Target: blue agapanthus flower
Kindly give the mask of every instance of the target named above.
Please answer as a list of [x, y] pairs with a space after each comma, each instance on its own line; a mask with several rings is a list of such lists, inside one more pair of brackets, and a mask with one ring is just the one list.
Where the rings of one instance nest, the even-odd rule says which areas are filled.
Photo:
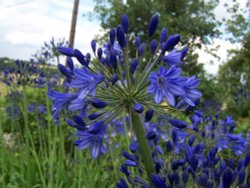
[[184, 87], [184, 79], [180, 77], [182, 72], [181, 69], [175, 66], [172, 66], [171, 68], [167, 70], [166, 68], [162, 67], [161, 66], [159, 70], [156, 74], [152, 72], [149, 77], [151, 84], [148, 88], [148, 92], [154, 94], [154, 101], [157, 103], [161, 103], [164, 97], [168, 103], [172, 106], [175, 106], [176, 102], [176, 97], [181, 96], [185, 94]]
[[103, 135], [104, 135], [106, 131], [106, 127], [103, 122], [96, 122], [96, 123], [92, 125], [86, 130], [79, 130], [78, 128], [76, 135], [78, 139], [78, 140], [75, 141], [75, 145], [77, 145], [79, 149], [83, 149], [90, 148], [92, 158], [97, 158], [101, 153], [104, 154], [107, 152], [107, 148], [104, 146], [103, 139]]
[[[110, 127], [113, 128], [112, 122], [128, 115], [132, 121], [132, 117], [139, 116], [142, 121], [150, 122], [155, 115], [167, 115], [166, 109], [175, 107], [178, 102], [183, 101], [193, 106], [196, 100], [201, 96], [197, 89], [198, 83], [196, 78], [192, 77], [191, 78], [182, 76], [182, 71], [181, 66], [187, 51], [186, 47], [179, 50], [176, 46], [180, 40], [180, 35], [170, 35], [167, 39], [167, 28], [162, 29], [159, 40], [153, 39], [149, 42], [143, 41], [138, 37], [134, 40], [135, 47], [128, 47], [129, 30], [129, 23], [127, 15], [123, 15], [121, 21], [123, 22], [115, 28], [111, 28], [109, 34], [109, 39], [103, 46], [99, 46], [95, 40], [91, 41], [91, 47], [93, 55], [89, 53], [83, 54], [80, 50], [76, 49], [68, 48], [64, 46], [57, 48], [61, 53], [67, 56], [67, 66], [58, 65], [59, 70], [66, 78], [67, 84], [69, 88], [66, 93], [60, 93], [53, 91], [48, 92], [49, 97], [53, 100], [52, 110], [54, 118], [58, 118], [63, 110], [70, 113], [64, 113], [64, 115], [72, 114], [74, 116], [80, 116], [85, 123], [88, 130], [82, 130], [77, 124], [71, 122], [71, 126], [77, 129], [80, 140], [76, 141], [81, 149], [91, 148], [92, 154], [95, 158], [100, 154], [105, 154], [101, 139], [104, 135], [102, 131], [95, 133], [90, 132], [89, 128], [93, 126], [96, 127], [98, 122], [102, 122], [103, 131]], [[158, 23], [158, 16], [154, 15], [151, 20], [148, 29], [148, 36], [152, 38], [157, 29]], [[74, 58], [83, 66], [77, 69], [73, 63]], [[146, 54], [153, 54], [150, 59]], [[129, 54], [135, 54], [132, 58]], [[162, 102], [166, 100], [167, 104]]]

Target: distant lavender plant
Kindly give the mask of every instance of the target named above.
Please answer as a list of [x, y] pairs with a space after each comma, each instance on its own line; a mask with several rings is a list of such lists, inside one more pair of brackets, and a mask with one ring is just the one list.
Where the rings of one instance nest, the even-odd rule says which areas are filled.
[[[68, 67], [58, 64], [59, 69], [66, 78], [71, 88], [72, 93], [59, 93], [52, 90], [48, 90], [48, 95], [54, 102], [52, 107], [53, 117], [57, 119], [63, 111], [69, 111], [77, 115], [78, 119], [74, 119], [76, 124], [70, 124], [77, 129], [77, 135], [78, 139], [75, 143], [81, 149], [91, 148], [92, 157], [95, 158], [102, 154], [106, 153], [106, 148], [103, 144], [103, 137], [105, 132], [112, 121], [128, 115], [131, 121], [131, 126], [139, 144], [141, 157], [143, 158], [145, 168], [147, 172], [149, 182], [152, 186], [151, 175], [154, 171], [151, 155], [151, 150], [147, 143], [146, 136], [142, 122], [151, 120], [154, 115], [165, 115], [169, 113], [168, 109], [175, 109], [176, 104], [182, 103], [182, 106], [194, 106], [201, 96], [201, 93], [196, 88], [199, 84], [199, 80], [195, 77], [186, 77], [182, 76], [182, 70], [180, 66], [183, 64], [183, 59], [187, 51], [186, 46], [179, 51], [176, 47], [180, 40], [180, 35], [176, 34], [167, 37], [167, 30], [163, 27], [159, 41], [153, 37], [158, 25], [158, 15], [153, 16], [149, 24], [148, 33], [149, 43], [144, 43], [138, 36], [135, 40], [135, 47], [134, 49], [127, 43], [129, 22], [127, 15], [122, 15], [122, 24], [118, 25], [116, 29], [111, 29], [109, 35], [109, 41], [102, 47], [97, 48], [96, 40], [90, 42], [95, 59], [91, 60], [91, 55], [88, 53], [84, 55], [78, 50], [65, 47], [58, 47], [59, 51], [68, 57], [67, 60]], [[76, 58], [82, 66], [81, 68], [74, 67], [72, 58]], [[182, 126], [182, 122], [174, 121], [171, 123], [175, 126]], [[135, 50], [135, 57], [128, 57], [132, 50]], [[147, 54], [151, 54], [149, 58]]]

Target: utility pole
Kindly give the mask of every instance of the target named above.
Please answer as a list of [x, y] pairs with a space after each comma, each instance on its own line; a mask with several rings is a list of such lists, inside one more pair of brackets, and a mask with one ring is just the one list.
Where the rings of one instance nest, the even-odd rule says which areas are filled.
[[76, 28], [77, 16], [78, 12], [79, 0], [74, 0], [73, 12], [72, 15], [71, 26], [69, 40], [69, 47], [72, 48], [74, 47], [74, 43], [75, 33]]

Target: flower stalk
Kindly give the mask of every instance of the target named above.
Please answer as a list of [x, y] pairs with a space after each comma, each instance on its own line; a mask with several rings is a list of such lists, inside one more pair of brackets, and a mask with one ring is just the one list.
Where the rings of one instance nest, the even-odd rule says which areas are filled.
[[152, 174], [155, 172], [152, 157], [152, 153], [147, 141], [143, 124], [142, 124], [140, 116], [131, 110], [130, 111], [130, 118], [131, 116], [133, 130], [136, 136], [140, 151], [141, 158], [146, 170], [149, 182], [152, 188], [154, 186], [151, 179]]

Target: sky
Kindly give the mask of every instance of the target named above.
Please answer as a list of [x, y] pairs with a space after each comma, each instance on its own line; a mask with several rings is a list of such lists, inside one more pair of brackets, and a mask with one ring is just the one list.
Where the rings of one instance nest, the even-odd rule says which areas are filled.
[[[53, 36], [56, 40], [62, 38], [68, 39], [72, 14], [73, 4], [74, 0], [0, 0], [0, 57], [7, 57], [26, 60], [30, 59], [32, 54], [33, 54], [42, 47], [45, 41], [49, 42]], [[92, 0], [80, 0], [77, 22], [75, 41], [75, 48], [79, 49], [84, 53], [90, 52], [90, 43], [94, 36], [102, 32], [101, 30], [100, 23], [96, 20], [91, 21], [85, 16], [82, 15], [93, 11], [94, 3]], [[213, 45], [212, 43], [209, 47], [220, 45], [220, 47], [217, 53], [222, 59], [219, 61], [206, 53], [203, 49], [196, 51], [200, 54], [199, 61], [205, 64], [204, 66], [208, 73], [215, 74], [217, 73], [219, 64], [220, 64], [226, 61], [228, 56], [227, 49], [239, 48], [238, 44], [233, 45], [222, 39], [215, 39]], [[216, 19], [221, 19], [227, 14], [223, 4], [229, 0], [221, 0], [219, 5], [215, 10]], [[243, 7], [247, 0], [238, 0], [241, 4]]]

